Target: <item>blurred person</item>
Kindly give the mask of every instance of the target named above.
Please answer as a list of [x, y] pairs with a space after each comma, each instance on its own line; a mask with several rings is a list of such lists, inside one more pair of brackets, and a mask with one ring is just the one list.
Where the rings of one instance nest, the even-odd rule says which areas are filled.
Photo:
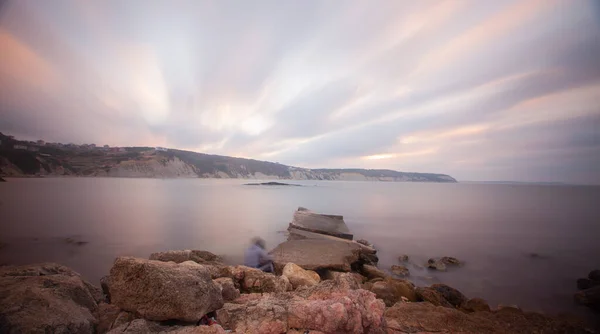
[[258, 237], [253, 239], [252, 245], [245, 251], [244, 261], [244, 265], [250, 267], [259, 269], [265, 272], [274, 272], [273, 261], [272, 257], [266, 252], [265, 247], [265, 241]]

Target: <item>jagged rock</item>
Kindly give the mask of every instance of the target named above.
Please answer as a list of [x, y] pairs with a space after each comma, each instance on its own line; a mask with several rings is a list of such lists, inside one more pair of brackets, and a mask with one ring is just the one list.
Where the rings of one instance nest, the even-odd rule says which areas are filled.
[[114, 334], [122, 333], [133, 334], [158, 333], [181, 334], [222, 334], [226, 333], [220, 325], [206, 326], [199, 326], [187, 325], [189, 326], [175, 325], [169, 326], [157, 322], [149, 321], [145, 319], [137, 319], [115, 328], [107, 333]]
[[320, 277], [316, 272], [308, 270], [303, 269], [293, 263], [287, 263], [283, 269], [282, 274], [283, 276], [287, 277], [291, 284], [294, 290], [300, 286], [310, 286], [318, 284], [320, 281]]
[[362, 268], [362, 273], [367, 277], [370, 279], [377, 278], [387, 278], [389, 275], [384, 272], [376, 267], [371, 265], [363, 265]]
[[205, 314], [220, 308], [223, 304], [221, 290], [212, 280], [208, 271], [204, 267], [198, 266], [181, 265], [170, 262], [164, 262], [128, 257], [118, 257], [110, 271], [110, 286], [111, 302], [124, 310], [137, 313], [146, 319], [159, 321], [171, 319], [192, 322], [198, 321]]
[[484, 300], [480, 298], [472, 298], [463, 303], [460, 307], [463, 310], [469, 312], [490, 312], [491, 310], [487, 302]]
[[341, 275], [337, 276], [332, 280], [327, 280], [313, 286], [307, 287], [301, 287], [294, 292], [294, 295], [305, 298], [323, 298], [334, 293], [344, 293], [350, 290], [355, 290], [360, 288], [360, 285], [352, 273], [342, 273]]
[[435, 290], [441, 294], [452, 306], [458, 307], [462, 304], [467, 301], [467, 298], [459, 291], [447, 285], [443, 284], [434, 284], [429, 287]]
[[290, 292], [282, 294], [264, 295], [259, 299], [250, 300], [245, 304], [238, 304], [226, 303], [223, 308], [217, 311], [217, 317], [224, 328], [233, 330], [240, 333], [265, 333], [285, 333], [289, 330], [317, 330], [327, 333], [368, 333], [382, 328], [382, 317], [385, 307], [383, 303], [375, 298], [373, 293], [363, 290], [334, 290], [328, 293], [316, 288], [320, 285], [330, 285], [335, 282], [328, 280], [304, 290], [314, 292], [303, 298], [294, 292]]
[[454, 307], [437, 291], [431, 288], [427, 287], [418, 287], [415, 290], [418, 302], [419, 301], [429, 302], [435, 306], [449, 307], [452, 308]]
[[446, 271], [446, 265], [442, 262], [438, 260], [432, 258], [428, 260], [427, 264], [427, 268], [436, 270], [441, 271]]
[[[289, 280], [286, 276], [276, 276], [270, 273], [266, 273], [258, 269], [246, 267], [243, 268], [243, 278], [240, 284], [242, 293], [260, 293], [283, 292], [291, 290], [292, 286]], [[242, 265], [237, 267], [243, 267]]]
[[284, 266], [288, 263], [293, 263], [304, 269], [317, 271], [323, 269], [350, 272], [352, 264], [359, 261], [362, 246], [356, 243], [321, 239], [304, 239], [300, 240], [292, 240], [279, 244], [271, 253], [274, 259], [275, 268], [277, 272], [281, 272]]
[[218, 278], [213, 281], [220, 286], [222, 291], [222, 295], [223, 299], [225, 302], [234, 300], [240, 297], [240, 291], [236, 288], [234, 283], [232, 279], [228, 277], [221, 277], [223, 278]]
[[588, 289], [582, 290], [576, 293], [574, 297], [576, 302], [582, 305], [588, 306], [593, 309], [600, 309], [600, 286], [596, 286]]
[[595, 281], [588, 278], [581, 278], [577, 280], [577, 287], [579, 290], [583, 290], [598, 286], [600, 286], [600, 281]]
[[414, 285], [408, 281], [404, 280], [400, 280], [389, 278], [382, 281], [374, 282], [370, 290], [371, 291], [376, 294], [377, 298], [382, 299], [387, 307], [391, 306], [405, 298], [409, 301], [413, 302], [417, 301], [417, 297], [414, 290], [415, 290]]
[[407, 262], [409, 260], [409, 256], [405, 254], [403, 254], [399, 256], [398, 259], [399, 262]]
[[93, 314], [98, 309], [98, 289], [82, 279], [79, 274], [69, 268], [53, 263], [40, 264], [21, 266], [0, 266], [0, 332], [5, 333], [84, 333], [93, 332], [98, 322]]
[[150, 256], [150, 260], [155, 260], [160, 261], [167, 262], [171, 261], [176, 263], [180, 263], [188, 261], [193, 261], [197, 263], [204, 264], [222, 264], [222, 259], [218, 256], [210, 252], [201, 250], [171, 250], [171, 251], [152, 253]]
[[396, 275], [403, 277], [409, 276], [410, 274], [410, 273], [409, 269], [402, 265], [392, 265], [391, 268], [391, 272]]

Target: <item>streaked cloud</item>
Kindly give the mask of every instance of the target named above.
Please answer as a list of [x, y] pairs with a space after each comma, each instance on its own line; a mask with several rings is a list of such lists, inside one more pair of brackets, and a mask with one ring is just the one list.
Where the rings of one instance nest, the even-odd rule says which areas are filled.
[[307, 167], [359, 167], [447, 173], [463, 180], [559, 181], [600, 184], [600, 139], [600, 37], [599, 6], [594, 0], [429, 1], [325, 2], [312, 0], [297, 2], [265, 1], [258, 3], [182, 0], [167, 2], [137, 0], [90, 2], [70, 0], [7, 1], [0, 13], [0, 130], [29, 139], [100, 144], [164, 146], [267, 160]]

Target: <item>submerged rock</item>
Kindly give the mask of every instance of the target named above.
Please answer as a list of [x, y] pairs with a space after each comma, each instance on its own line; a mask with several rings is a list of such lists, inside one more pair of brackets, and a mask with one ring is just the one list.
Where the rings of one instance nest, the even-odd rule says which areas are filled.
[[44, 263], [35, 265], [17, 266], [6, 266], [0, 267], [0, 332], [21, 333], [93, 333], [98, 322], [94, 316], [102, 293], [98, 289], [82, 279], [80, 275], [69, 268], [53, 263]]
[[593, 270], [588, 274], [588, 278], [591, 280], [595, 281], [600, 282], [600, 270]]
[[402, 265], [392, 265], [391, 268], [391, 272], [396, 275], [403, 277], [409, 276], [410, 274], [410, 273], [409, 269]]
[[583, 290], [591, 288], [598, 286], [600, 286], [600, 281], [590, 280], [592, 279], [586, 278], [581, 278], [577, 280], [577, 287], [579, 290]]
[[453, 257], [449, 257], [445, 256], [446, 257], [442, 257], [439, 261], [447, 265], [454, 265], [456, 266], [461, 265], [461, 262], [457, 259]]
[[214, 283], [208, 270], [201, 266], [193, 266], [127, 257], [118, 257], [111, 269], [109, 278], [111, 302], [124, 310], [137, 313], [149, 320], [178, 320], [192, 322], [196, 322], [204, 315], [219, 308], [223, 305], [223, 300], [220, 287]]
[[402, 263], [403, 262], [407, 262], [409, 260], [409, 256], [405, 254], [403, 254], [398, 257], [398, 261]]
[[308, 270], [303, 269], [295, 264], [293, 263], [287, 263], [284, 268], [281, 275], [287, 277], [294, 290], [295, 289], [301, 286], [310, 286], [318, 284], [320, 281], [320, 277], [316, 272]]
[[295, 184], [291, 184], [278, 182], [273, 182], [274, 181], [270, 182], [254, 183], [248, 183], [243, 185], [252, 186], [298, 186], [298, 187], [302, 185]]
[[436, 270], [441, 271], [446, 271], [446, 265], [442, 262], [438, 260], [436, 260], [432, 258], [433, 259], [429, 259], [427, 263], [427, 268]]

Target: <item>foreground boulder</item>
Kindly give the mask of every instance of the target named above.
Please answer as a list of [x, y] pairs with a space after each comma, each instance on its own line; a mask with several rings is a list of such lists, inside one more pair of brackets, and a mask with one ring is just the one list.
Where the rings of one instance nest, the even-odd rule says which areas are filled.
[[415, 293], [418, 301], [422, 301], [430, 303], [435, 306], [439, 306], [453, 308], [454, 306], [447, 301], [441, 293], [436, 290], [429, 287], [419, 287], [415, 289]]
[[0, 267], [0, 333], [90, 333], [94, 332], [98, 322], [94, 316], [102, 295], [100, 290], [82, 279], [79, 274], [68, 268], [54, 263], [45, 263], [36, 265], [16, 266], [6, 266]]
[[[217, 317], [225, 329], [233, 330], [240, 333], [262, 333], [266, 334], [285, 333], [291, 330], [298, 330], [302, 333], [307, 330], [315, 330], [327, 333], [380, 333], [382, 329], [382, 317], [385, 307], [382, 301], [377, 299], [373, 293], [362, 289], [355, 290], [344, 287], [332, 280], [328, 280], [299, 292], [291, 292], [280, 294], [265, 294], [256, 298], [249, 298], [239, 303], [226, 303], [223, 308], [217, 311]], [[353, 278], [348, 277], [353, 282], [357, 285]]]
[[456, 289], [444, 284], [434, 284], [429, 287], [436, 291], [448, 301], [453, 307], [458, 307], [467, 301], [466, 296]]
[[[292, 290], [292, 285], [286, 276], [278, 276], [264, 272], [258, 269], [242, 266], [234, 267], [241, 271], [240, 289], [244, 293], [274, 293]], [[240, 273], [235, 273], [234, 276], [239, 278]]]
[[192, 322], [196, 322], [207, 313], [220, 308], [223, 304], [223, 300], [220, 287], [214, 283], [208, 270], [201, 266], [182, 265], [169, 262], [162, 262], [129, 257], [118, 257], [114, 264], [109, 275], [111, 302], [124, 310], [140, 314], [144, 319], [160, 321], [170, 319]]
[[120, 325], [107, 333], [114, 334], [123, 333], [134, 334], [157, 333], [184, 334], [222, 334], [226, 333], [221, 326], [217, 325], [209, 326], [197, 326], [189, 325], [185, 326], [179, 325], [168, 326], [157, 322], [149, 321], [145, 319], [137, 319], [130, 322]]
[[201, 250], [171, 250], [171, 251], [152, 253], [150, 256], [150, 260], [153, 260], [167, 262], [171, 261], [176, 263], [180, 263], [188, 261], [193, 261], [197, 263], [204, 264], [222, 264], [222, 259], [218, 256], [210, 252]]
[[385, 311], [385, 318], [387, 326], [387, 333], [410, 333], [429, 332], [456, 333], [524, 333], [590, 333], [580, 322], [549, 317], [536, 313], [530, 313], [515, 309], [505, 309], [489, 312], [464, 313], [452, 308], [437, 307], [429, 303], [398, 303]]
[[468, 312], [490, 312], [491, 310], [488, 303], [483, 299], [479, 298], [472, 298], [463, 303], [460, 307], [460, 309], [461, 309]]
[[362, 245], [357, 243], [322, 239], [304, 239], [300, 240], [291, 240], [280, 244], [270, 252], [274, 259], [275, 268], [277, 272], [281, 272], [287, 263], [293, 263], [304, 269], [316, 271], [326, 269], [338, 271], [351, 271], [351, 266], [359, 261]]
[[293, 288], [295, 289], [301, 286], [310, 286], [318, 284], [320, 281], [320, 277], [316, 272], [308, 270], [303, 269], [297, 265], [293, 263], [287, 263], [284, 267], [281, 275], [287, 277]]
[[228, 277], [221, 277], [223, 278], [218, 278], [214, 280], [215, 283], [220, 286], [222, 292], [222, 296], [224, 301], [231, 301], [236, 299], [240, 297], [240, 292], [236, 287], [232, 279]]

